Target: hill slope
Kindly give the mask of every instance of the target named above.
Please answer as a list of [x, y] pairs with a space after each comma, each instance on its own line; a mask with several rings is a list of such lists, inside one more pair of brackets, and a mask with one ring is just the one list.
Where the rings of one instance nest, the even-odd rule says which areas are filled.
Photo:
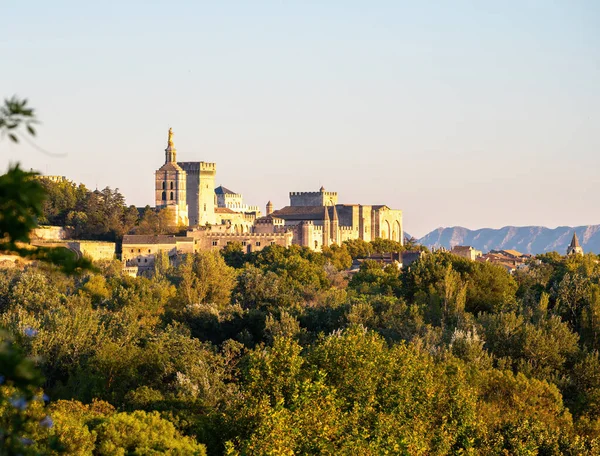
[[431, 247], [438, 247], [442, 246], [449, 249], [455, 245], [469, 245], [484, 252], [496, 249], [514, 249], [524, 253], [534, 254], [555, 251], [564, 255], [575, 231], [585, 252], [600, 253], [600, 224], [575, 227], [558, 227], [554, 229], [538, 226], [517, 227], [509, 226], [498, 229], [491, 229], [487, 228], [475, 230], [471, 230], [461, 227], [439, 228], [419, 239], [419, 243]]

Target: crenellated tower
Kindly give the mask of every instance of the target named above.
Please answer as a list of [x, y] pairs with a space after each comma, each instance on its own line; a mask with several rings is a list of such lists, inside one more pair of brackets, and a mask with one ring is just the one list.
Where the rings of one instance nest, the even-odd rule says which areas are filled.
[[316, 192], [289, 192], [290, 202], [290, 206], [329, 206], [336, 205], [338, 201], [338, 196], [337, 192], [327, 192], [323, 186]]
[[204, 162], [179, 162], [178, 164], [187, 174], [188, 203], [190, 210], [189, 217], [191, 226], [200, 226], [208, 224], [212, 225], [216, 223], [215, 209], [216, 205], [215, 185], [216, 171], [216, 164]]

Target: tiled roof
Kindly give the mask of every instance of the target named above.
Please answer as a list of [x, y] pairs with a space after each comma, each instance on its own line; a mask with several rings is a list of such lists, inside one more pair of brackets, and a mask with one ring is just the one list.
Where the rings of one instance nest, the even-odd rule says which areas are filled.
[[299, 221], [306, 220], [319, 221], [325, 219], [325, 209], [327, 209], [328, 215], [331, 220], [333, 217], [333, 206], [320, 206], [287, 206], [281, 209], [275, 211], [269, 216], [283, 219], [287, 221]]
[[183, 172], [183, 170], [177, 163], [173, 162], [168, 162], [161, 166], [158, 171], [176, 171]]
[[223, 187], [224, 186], [220, 186], [215, 189], [215, 193], [218, 194], [236, 194], [236, 193], [227, 188]]
[[579, 247], [579, 248], [581, 247], [576, 233], [574, 233], [571, 243], [569, 247], [570, 249]]
[[235, 214], [238, 213], [234, 211], [229, 208], [221, 207], [215, 207], [215, 213], [228, 214]]
[[457, 245], [452, 248], [453, 251], [466, 251], [475, 250], [470, 246], [459, 246]]
[[520, 257], [524, 255], [522, 253], [515, 250], [510, 250], [510, 249], [508, 250], [502, 250], [505, 252], [510, 255], [517, 257]]

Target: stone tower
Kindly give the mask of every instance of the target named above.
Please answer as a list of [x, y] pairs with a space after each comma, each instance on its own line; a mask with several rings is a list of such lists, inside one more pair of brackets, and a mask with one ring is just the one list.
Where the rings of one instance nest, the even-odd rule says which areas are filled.
[[583, 255], [584, 253], [577, 236], [575, 232], [572, 239], [572, 240], [567, 250], [567, 255], [572, 255], [576, 254], [579, 255]]
[[340, 245], [339, 238], [339, 222], [338, 213], [336, 207], [337, 206], [333, 206], [333, 213], [331, 225], [331, 243]]
[[329, 214], [328, 207], [324, 207], [324, 216], [322, 234], [323, 234], [322, 245], [324, 246], [328, 246], [330, 245], [331, 233], [331, 226]]
[[273, 205], [271, 201], [268, 201], [266, 205], [266, 216], [270, 215], [273, 211]]
[[173, 143], [173, 134], [172, 129], [169, 129], [168, 140], [168, 144], [165, 150], [165, 164], [155, 172], [155, 207], [161, 209], [166, 208], [169, 210], [171, 223], [175, 225], [183, 225], [187, 226], [189, 224], [188, 213], [188, 208], [186, 198], [186, 172], [176, 163], [176, 149]]
[[327, 206], [336, 205], [338, 202], [338, 196], [337, 192], [327, 192], [323, 186], [317, 192], [289, 192], [290, 202], [290, 206]]
[[191, 226], [200, 226], [208, 224], [212, 225], [216, 224], [215, 208], [216, 204], [215, 187], [216, 167], [216, 163], [198, 162], [178, 162], [179, 166], [186, 172], [187, 178], [188, 201], [189, 211], [189, 220]]

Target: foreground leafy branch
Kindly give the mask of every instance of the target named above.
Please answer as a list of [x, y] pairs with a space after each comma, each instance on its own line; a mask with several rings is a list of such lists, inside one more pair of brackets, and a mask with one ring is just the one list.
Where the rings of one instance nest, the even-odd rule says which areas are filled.
[[92, 266], [90, 261], [85, 258], [79, 258], [72, 252], [64, 248], [34, 247], [29, 245], [31, 231], [37, 226], [37, 220], [42, 214], [42, 206], [45, 196], [45, 189], [35, 177], [37, 173], [22, 171], [18, 164], [10, 167], [7, 173], [0, 176], [0, 252], [12, 253], [28, 259], [42, 261], [59, 266], [66, 272], [73, 272], [79, 269], [88, 269]]
[[8, 134], [9, 139], [16, 143], [20, 141], [17, 132], [20, 126], [24, 126], [30, 135], [35, 136], [36, 132], [34, 126], [37, 122], [33, 108], [28, 107], [28, 100], [13, 96], [12, 98], [4, 100], [4, 104], [0, 108], [0, 131], [4, 134]]

